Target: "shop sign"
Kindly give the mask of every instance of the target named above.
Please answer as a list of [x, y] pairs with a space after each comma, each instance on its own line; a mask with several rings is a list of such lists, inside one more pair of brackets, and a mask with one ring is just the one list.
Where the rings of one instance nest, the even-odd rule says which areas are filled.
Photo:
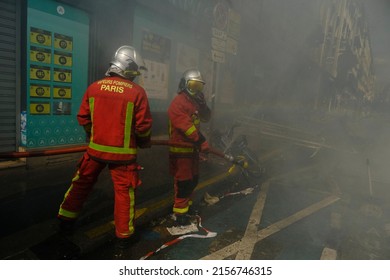
[[212, 48], [215, 50], [224, 52], [226, 48], [226, 42], [227, 41], [216, 38], [213, 37], [212, 40]]
[[222, 30], [216, 28], [212, 28], [212, 36], [219, 39], [226, 40], [227, 36], [226, 32]]
[[226, 52], [232, 54], [236, 55], [238, 50], [238, 44], [237, 40], [233, 39], [228, 37], [226, 41]]
[[212, 50], [212, 61], [219, 63], [224, 63], [225, 61], [225, 53], [223, 52], [218, 51], [214, 50]]

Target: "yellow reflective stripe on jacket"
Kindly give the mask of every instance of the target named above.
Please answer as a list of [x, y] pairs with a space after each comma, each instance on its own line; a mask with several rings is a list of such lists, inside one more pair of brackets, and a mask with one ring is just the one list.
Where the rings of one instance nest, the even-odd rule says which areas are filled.
[[[94, 117], [94, 98], [89, 98], [89, 104], [91, 117], [91, 121], [93, 121]], [[93, 129], [93, 122], [91, 125], [91, 131], [90, 142], [93, 142], [93, 134], [94, 136]]]
[[[92, 126], [90, 142], [89, 147], [97, 151], [104, 152], [120, 154], [137, 154], [137, 149], [129, 147], [130, 146], [131, 136], [132, 120], [134, 104], [129, 102], [126, 109], [126, 119], [124, 131], [124, 138], [123, 147], [118, 147], [102, 145], [93, 142], [93, 126]], [[91, 117], [93, 123], [94, 109], [94, 98], [90, 98], [89, 101]]]
[[91, 142], [90, 141], [89, 147], [95, 150], [103, 152], [106, 152], [120, 154], [137, 154], [137, 149], [135, 148], [128, 148], [116, 147], [101, 145]]
[[[194, 152], [194, 148], [190, 147], [176, 147], [170, 146], [169, 149], [170, 152], [175, 153], [192, 153]], [[194, 128], [196, 131], [196, 127], [194, 126], [193, 126], [188, 129], [185, 134], [188, 136], [189, 135], [194, 131]], [[169, 136], [171, 136], [173, 128], [172, 125], [171, 121], [169, 121]], [[188, 134], [186, 133], [191, 132]]]
[[191, 135], [195, 130], [196, 132], [196, 128], [195, 125], [193, 125], [186, 131], [185, 132], [186, 137], [187, 136]]
[[192, 153], [194, 152], [194, 148], [186, 147], [170, 147], [169, 150], [170, 152], [175, 153]]
[[[126, 110], [125, 125], [124, 143], [124, 147], [123, 148], [125, 149], [130, 146], [131, 134], [131, 128], [132, 124], [133, 112], [134, 104], [132, 103], [128, 103], [127, 106]], [[136, 150], [135, 148], [135, 152], [136, 154]]]

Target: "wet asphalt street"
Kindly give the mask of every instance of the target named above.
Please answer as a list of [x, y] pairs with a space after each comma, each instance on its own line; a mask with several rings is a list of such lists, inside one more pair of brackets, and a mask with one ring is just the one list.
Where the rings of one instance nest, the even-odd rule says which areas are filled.
[[[13, 234], [7, 236], [7, 229], [3, 229], [1, 243], [9, 248], [11, 243], [23, 243], [21, 236], [32, 239], [18, 251], [2, 255], [6, 259], [130, 259], [134, 260], [145, 259], [163, 260], [168, 259], [239, 259], [304, 260], [332, 259], [345, 260], [381, 260], [390, 258], [390, 210], [387, 174], [385, 164], [388, 152], [384, 147], [388, 139], [387, 134], [377, 134], [387, 128], [386, 124], [373, 126], [369, 123], [351, 123], [347, 128], [333, 125], [332, 129], [337, 137], [326, 139], [326, 145], [315, 148], [263, 137], [257, 149], [261, 163], [267, 171], [261, 178], [246, 177], [237, 166], [232, 173], [227, 173], [231, 164], [212, 157], [202, 164], [203, 176], [194, 197], [193, 220], [197, 231], [180, 235], [172, 235], [166, 230], [174, 225], [170, 213], [172, 196], [169, 183], [155, 200], [144, 197], [137, 206], [137, 232], [138, 240], [118, 257], [113, 241], [113, 229], [110, 204], [106, 201], [110, 194], [105, 188], [98, 188], [86, 208], [86, 213], [73, 236], [64, 237], [55, 234], [55, 219], [49, 218], [64, 192], [59, 186], [54, 192], [43, 192], [38, 188], [31, 192], [32, 196], [24, 201], [19, 197], [1, 203], [5, 220], [12, 221], [5, 212], [18, 207], [31, 208], [31, 216], [22, 215], [15, 209], [19, 221], [30, 226], [30, 234], [22, 234], [15, 225]], [[102, 174], [102, 182], [107, 181], [106, 174]], [[33, 235], [42, 237], [33, 239]]]

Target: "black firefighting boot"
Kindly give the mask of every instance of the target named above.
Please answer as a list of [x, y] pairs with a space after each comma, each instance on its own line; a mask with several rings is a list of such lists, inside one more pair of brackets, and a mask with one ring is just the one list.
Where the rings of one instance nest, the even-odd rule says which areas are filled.
[[132, 256], [130, 256], [131, 251], [130, 253], [131, 246], [138, 242], [139, 240], [139, 235], [135, 233], [134, 234], [127, 238], [120, 238], [116, 237], [114, 243], [114, 253], [113, 258], [116, 259], [128, 259]]
[[58, 231], [60, 234], [69, 235], [73, 234], [74, 228], [75, 220], [67, 220], [59, 218], [58, 217], [59, 222], [58, 227]]
[[200, 215], [200, 207], [196, 205], [191, 205], [187, 214], [191, 216], [196, 216]]
[[191, 220], [189, 215], [187, 214], [175, 214], [176, 218], [176, 222], [177, 226], [186, 226], [191, 224]]

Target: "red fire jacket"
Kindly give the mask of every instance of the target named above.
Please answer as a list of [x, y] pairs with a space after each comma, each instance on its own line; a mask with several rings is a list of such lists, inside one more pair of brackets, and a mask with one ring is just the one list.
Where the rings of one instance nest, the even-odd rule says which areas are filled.
[[113, 162], [132, 162], [136, 160], [137, 154], [137, 146], [141, 146], [150, 141], [150, 136], [152, 121], [147, 95], [142, 87], [128, 80], [118, 77], [107, 77], [91, 84], [84, 95], [77, 118], [80, 125], [84, 126], [88, 126], [92, 124], [90, 140], [87, 151], [90, 156], [104, 161]]
[[[200, 122], [208, 122], [212, 114], [206, 104], [202, 107], [184, 92], [180, 92], [172, 101], [168, 109], [170, 141], [176, 143], [194, 143], [198, 141], [200, 136]], [[170, 146], [170, 155], [193, 156], [195, 149], [190, 147]]]

